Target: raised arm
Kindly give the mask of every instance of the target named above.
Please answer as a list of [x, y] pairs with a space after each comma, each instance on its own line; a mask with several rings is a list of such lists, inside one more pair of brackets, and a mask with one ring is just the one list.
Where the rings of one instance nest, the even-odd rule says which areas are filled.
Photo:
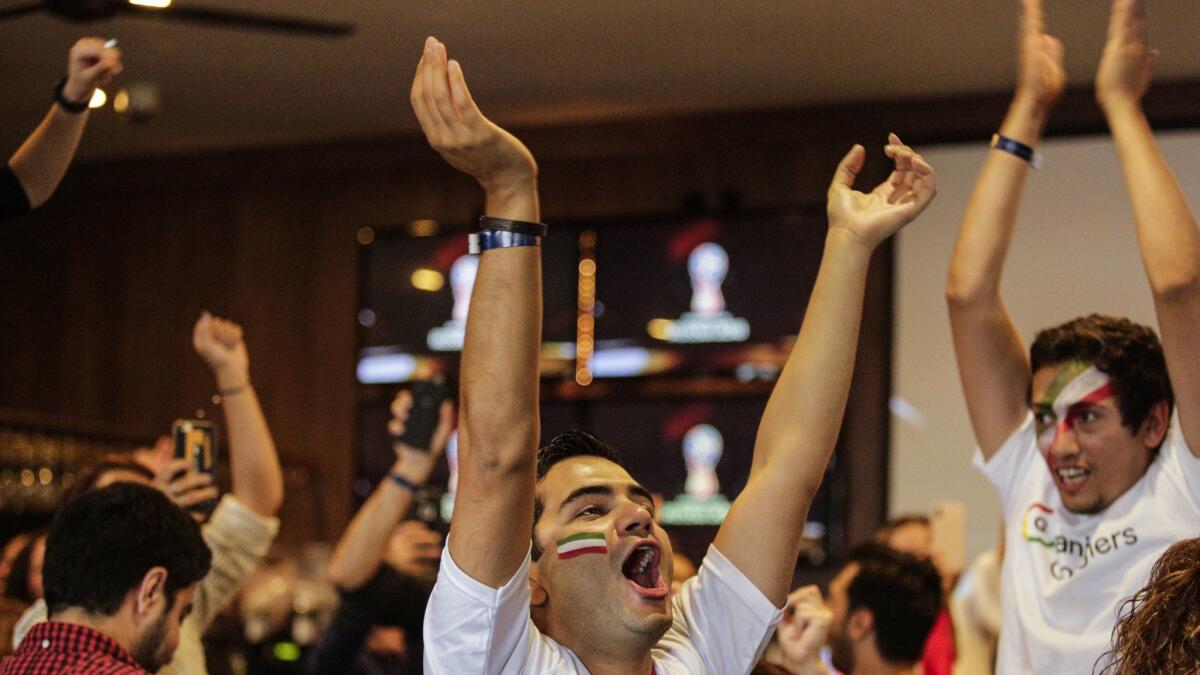
[[[1002, 269], [1011, 240], [1029, 164], [1013, 154], [995, 149], [989, 151], [965, 212], [950, 267], [946, 293], [957, 362], [972, 426], [985, 458], [990, 458], [1026, 417], [1030, 367], [1021, 340], [1002, 301], [1000, 289]], [[998, 134], [1036, 149], [1048, 115], [1065, 86], [1062, 43], [1044, 32], [1044, 19], [1040, 0], [1022, 0], [1019, 45], [1019, 74], [1016, 94]]]
[[[328, 578], [342, 590], [355, 590], [370, 580], [384, 560], [393, 532], [410, 510], [413, 500], [413, 487], [424, 486], [441, 456], [453, 428], [453, 405], [447, 400], [439, 412], [439, 423], [428, 450], [416, 449], [397, 441], [393, 444], [397, 459], [389, 473], [359, 510], [337, 544], [328, 566]], [[412, 405], [412, 393], [404, 391], [397, 396], [392, 405], [393, 424], [388, 427], [394, 439], [403, 434], [405, 422]], [[414, 546], [425, 550], [428, 556], [435, 558], [440, 554], [440, 535], [430, 530], [424, 529], [407, 533]]]
[[[85, 110], [81, 112], [70, 112], [56, 102], [41, 123], [9, 160], [8, 164], [24, 190], [31, 208], [36, 208], [48, 200], [67, 171], [81, 139], [89, 113]], [[83, 104], [90, 102], [94, 89], [108, 84], [122, 69], [120, 50], [114, 47], [106, 47], [102, 38], [85, 38], [78, 41], [70, 50], [68, 62], [68, 75], [61, 96], [69, 102]]]
[[1108, 36], [1096, 80], [1097, 97], [1107, 118], [1114, 139], [1132, 205], [1142, 259], [1153, 293], [1159, 328], [1184, 436], [1193, 452], [1200, 456], [1200, 355], [1195, 346], [1200, 343], [1200, 233], [1184, 195], [1160, 151], [1141, 106], [1141, 99], [1150, 84], [1155, 53], [1148, 45], [1145, 0], [1116, 0], [1113, 4]]
[[249, 361], [241, 327], [234, 323], [211, 315], [205, 312], [196, 323], [193, 334], [194, 349], [212, 369], [222, 401], [227, 431], [232, 479], [232, 494], [244, 505], [259, 515], [275, 516], [283, 501], [283, 477], [276, 448], [249, 376]]
[[[536, 449], [539, 438], [538, 396], [542, 306], [540, 248], [534, 245], [489, 250], [482, 253], [470, 306], [462, 358], [459, 440], [459, 480], [448, 548], [456, 565], [473, 578], [496, 589], [511, 579], [529, 549], [533, 517]], [[533, 157], [520, 141], [484, 117], [470, 96], [460, 64], [448, 60], [444, 45], [429, 37], [412, 86], [411, 102], [429, 143], [453, 167], [475, 178], [486, 192], [485, 216], [537, 223], [540, 217], [536, 184], [537, 168]]]
[[865, 148], [856, 145], [840, 163], [828, 193], [829, 226], [823, 257], [799, 335], [765, 410], [756, 439], [752, 468], [746, 489], [738, 496], [716, 538], [716, 547], [774, 603], [781, 607], [786, 599], [809, 506], [819, 486], [839, 432], [852, 375], [868, 267], [872, 253], [878, 245], [918, 215], [936, 195], [936, 181], [932, 168], [892, 134], [885, 152], [897, 162], [892, 176], [867, 195], [853, 190], [853, 183], [865, 160]]

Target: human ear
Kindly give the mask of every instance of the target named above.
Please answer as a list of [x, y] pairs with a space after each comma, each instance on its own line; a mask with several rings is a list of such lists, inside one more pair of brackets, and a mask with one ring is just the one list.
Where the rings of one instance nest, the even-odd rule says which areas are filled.
[[149, 615], [151, 609], [161, 602], [165, 602], [165, 585], [168, 574], [165, 568], [156, 566], [147, 571], [136, 590], [137, 595], [135, 601], [135, 614], [139, 616]]

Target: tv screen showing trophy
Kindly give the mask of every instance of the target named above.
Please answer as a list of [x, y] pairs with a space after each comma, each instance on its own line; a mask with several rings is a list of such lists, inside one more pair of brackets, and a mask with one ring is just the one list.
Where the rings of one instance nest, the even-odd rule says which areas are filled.
[[[366, 237], [360, 232], [362, 272], [361, 307], [358, 315], [362, 344], [358, 369], [359, 381], [366, 384], [400, 383], [445, 370], [456, 363], [464, 341], [466, 321], [478, 267], [478, 256], [468, 254], [468, 236], [461, 230], [428, 236], [413, 236], [414, 227], [403, 229], [377, 231]], [[568, 228], [556, 228], [543, 242], [545, 360], [566, 370], [574, 356], [577, 272], [579, 259], [577, 236]]]
[[[666, 527], [715, 527], [722, 523], [733, 501], [745, 486], [749, 476], [756, 433], [766, 401], [760, 398], [722, 398], [705, 400], [597, 402], [590, 407], [590, 427], [604, 440], [620, 450], [624, 466], [652, 492], [663, 497], [658, 519]], [[811, 508], [804, 534], [809, 545], [823, 552], [829, 514], [830, 480], [825, 480]]]
[[674, 371], [730, 372], [755, 378], [759, 370], [776, 371], [800, 325], [822, 251], [825, 231], [824, 214], [794, 214], [666, 219], [598, 227], [595, 247], [597, 299], [595, 325], [596, 346], [592, 369], [596, 377], [628, 377]]

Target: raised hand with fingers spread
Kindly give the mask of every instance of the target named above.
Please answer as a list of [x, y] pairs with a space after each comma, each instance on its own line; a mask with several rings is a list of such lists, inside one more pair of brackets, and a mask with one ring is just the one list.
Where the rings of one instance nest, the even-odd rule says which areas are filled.
[[843, 231], [867, 247], [872, 249], [917, 217], [933, 199], [937, 192], [936, 177], [932, 168], [920, 155], [902, 143], [898, 136], [891, 134], [884, 153], [895, 162], [895, 168], [888, 179], [867, 193], [854, 190], [854, 183], [865, 162], [865, 149], [860, 145], [855, 145], [841, 162], [828, 191], [827, 211], [831, 230]]

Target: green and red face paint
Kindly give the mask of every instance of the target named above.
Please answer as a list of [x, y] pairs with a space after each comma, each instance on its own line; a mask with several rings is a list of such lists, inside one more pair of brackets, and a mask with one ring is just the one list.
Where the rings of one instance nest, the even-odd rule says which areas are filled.
[[[1063, 365], [1050, 386], [1034, 406], [1038, 445], [1043, 454], [1048, 454], [1060, 435], [1073, 430], [1079, 416], [1090, 405], [1098, 403], [1114, 396], [1115, 390], [1112, 378], [1089, 362], [1073, 361]], [[1045, 416], [1053, 416], [1053, 422], [1046, 422]]]
[[604, 534], [600, 532], [580, 532], [561, 539], [556, 542], [557, 554], [559, 560], [566, 560], [590, 553], [606, 554], [608, 550]]

